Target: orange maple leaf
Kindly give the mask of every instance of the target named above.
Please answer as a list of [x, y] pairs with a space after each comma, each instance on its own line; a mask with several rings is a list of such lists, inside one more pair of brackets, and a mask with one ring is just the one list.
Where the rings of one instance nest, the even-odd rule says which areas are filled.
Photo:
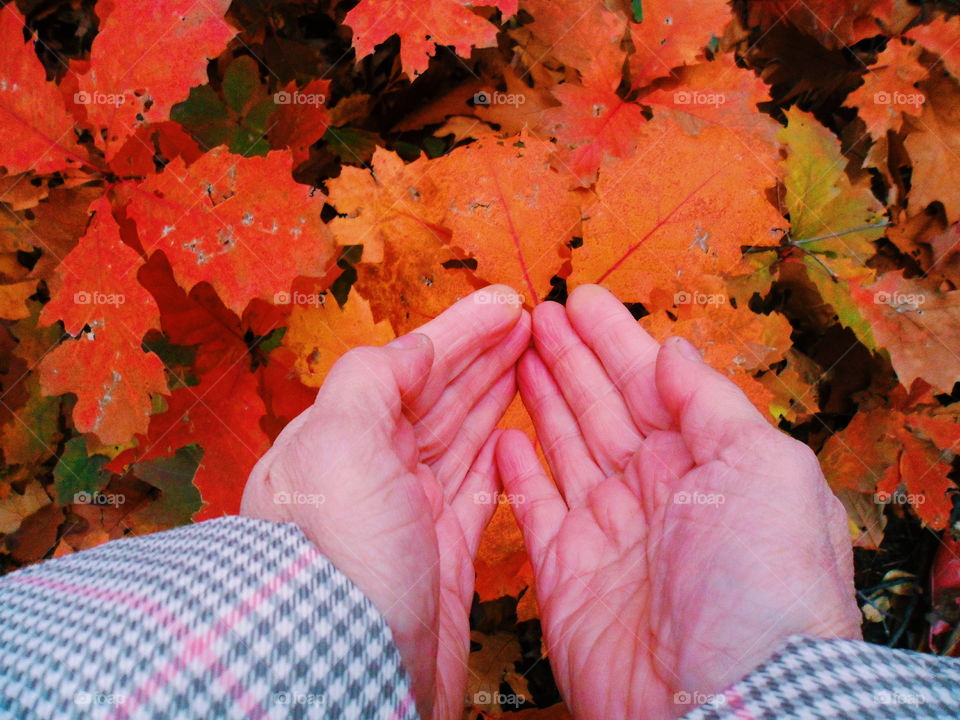
[[169, 164], [162, 173], [147, 180], [130, 200], [126, 212], [136, 223], [139, 237], [147, 254], [160, 250], [167, 255], [179, 284], [188, 290], [201, 281], [209, 282], [230, 309], [239, 314], [253, 297], [269, 299], [286, 292], [297, 275], [323, 276], [335, 260], [329, 228], [319, 218], [325, 196], [292, 180], [290, 155], [273, 151], [266, 157], [243, 158], [218, 148], [207, 153], [186, 169], [179, 160]]
[[452, 45], [457, 54], [467, 57], [473, 47], [490, 47], [496, 44], [497, 29], [493, 24], [470, 11], [472, 6], [494, 6], [506, 16], [513, 16], [517, 11], [518, 0], [475, 0], [471, 3], [460, 0], [431, 0], [427, 2], [412, 2], [408, 0], [361, 0], [359, 4], [348, 12], [344, 22], [353, 30], [353, 44], [358, 60], [372, 53], [375, 47], [395, 34], [399, 35], [401, 47], [400, 56], [403, 69], [410, 77], [422, 74], [426, 69], [437, 45]]
[[74, 340], [67, 340], [44, 358], [40, 365], [40, 379], [45, 394], [56, 395], [71, 392], [78, 396], [73, 413], [74, 423], [79, 432], [93, 432], [105, 444], [126, 442], [135, 433], [145, 431], [152, 408], [151, 394], [168, 392], [162, 363], [158, 357], [141, 349], [141, 341], [147, 330], [159, 326], [159, 312], [153, 297], [136, 280], [136, 270], [141, 261], [139, 255], [121, 241], [119, 228], [111, 213], [111, 204], [105, 195], [90, 206], [94, 216], [86, 233], [57, 269], [51, 301], [42, 310], [41, 323], [46, 325], [60, 319], [68, 333], [81, 336]]

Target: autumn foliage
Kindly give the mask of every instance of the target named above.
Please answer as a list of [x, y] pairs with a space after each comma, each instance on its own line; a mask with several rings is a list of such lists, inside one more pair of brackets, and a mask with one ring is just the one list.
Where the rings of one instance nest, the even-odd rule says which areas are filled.
[[[351, 0], [343, 3], [162, 0], [45, 3], [22, 0], [0, 8], [0, 273], [0, 426], [4, 463], [0, 486], [0, 556], [8, 569], [120, 537], [236, 512], [246, 475], [283, 426], [310, 403], [327, 370], [346, 349], [407, 333], [476, 287], [505, 282], [521, 292], [528, 307], [594, 281], [614, 290], [654, 336], [685, 335], [740, 386], [773, 423], [813, 446], [850, 516], [852, 543], [866, 549], [884, 548], [886, 526], [945, 530], [951, 523], [960, 436], [960, 183], [960, 21], [931, 4], [689, 0]], [[498, 511], [477, 560], [480, 601], [519, 596], [519, 620], [536, 617], [529, 572], [517, 529], [506, 505]], [[504, 422], [530, 427], [518, 403]]]

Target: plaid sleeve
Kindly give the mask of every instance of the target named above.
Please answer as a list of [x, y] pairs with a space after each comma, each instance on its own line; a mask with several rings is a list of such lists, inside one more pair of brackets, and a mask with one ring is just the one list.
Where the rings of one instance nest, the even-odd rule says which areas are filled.
[[903, 650], [895, 650], [858, 641], [795, 636], [788, 639], [778, 652], [737, 684], [720, 694], [697, 697], [692, 693], [678, 692], [673, 699], [678, 704], [701, 704], [683, 716], [683, 720], [801, 720], [844, 719], [854, 720], [905, 719], [939, 719], [960, 717], [960, 661]]
[[415, 720], [417, 716], [408, 679], [388, 627], [367, 598], [292, 525], [231, 516], [143, 537], [124, 539], [17, 571], [0, 579], [0, 718], [278, 718], [299, 717]]

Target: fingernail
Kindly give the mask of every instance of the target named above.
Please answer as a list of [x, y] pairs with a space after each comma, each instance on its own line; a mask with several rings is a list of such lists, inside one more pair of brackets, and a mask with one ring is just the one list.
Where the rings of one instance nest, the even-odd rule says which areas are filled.
[[394, 340], [387, 344], [387, 347], [400, 350], [414, 350], [422, 348], [427, 344], [429, 340], [426, 335], [419, 333], [409, 333]]
[[699, 350], [683, 337], [678, 337], [673, 341], [677, 349], [686, 359], [698, 362], [703, 362], [703, 358]]

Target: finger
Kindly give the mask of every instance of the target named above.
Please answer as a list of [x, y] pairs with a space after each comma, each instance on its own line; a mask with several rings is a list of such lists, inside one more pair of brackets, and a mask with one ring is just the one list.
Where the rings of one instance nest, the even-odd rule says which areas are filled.
[[533, 330], [534, 342], [540, 356], [555, 379], [583, 432], [587, 445], [598, 464], [606, 473], [622, 470], [642, 439], [620, 393], [611, 381], [600, 362], [571, 326], [564, 308], [557, 303], [545, 302], [536, 307], [533, 314]]
[[344, 354], [331, 368], [315, 400], [313, 408], [332, 408], [343, 416], [343, 423], [356, 425], [358, 432], [365, 432], [372, 428], [395, 428], [405, 404], [421, 394], [434, 364], [434, 349], [430, 338], [424, 334], [412, 333], [395, 340], [383, 347], [357, 347]]
[[494, 431], [485, 443], [450, 504], [463, 532], [471, 557], [476, 556], [483, 531], [489, 523], [496, 509], [498, 502], [498, 479], [495, 452], [501, 431]]
[[522, 400], [530, 415], [551, 469], [568, 506], [572, 508], [580, 505], [589, 491], [603, 480], [604, 474], [591, 455], [579, 425], [551, 374], [536, 351], [528, 350], [521, 359], [518, 368], [518, 383]]
[[695, 347], [681, 337], [667, 339], [658, 356], [656, 370], [657, 387], [665, 407], [679, 425], [680, 431], [696, 463], [701, 464], [720, 457], [722, 451], [748, 434], [745, 430], [771, 430], [769, 424], [741, 390], [726, 377], [705, 364]]
[[443, 454], [429, 465], [444, 488], [444, 494], [448, 501], [455, 495], [477, 456], [517, 392], [514, 367], [510, 367], [468, 413]]
[[449, 384], [435, 404], [414, 426], [423, 462], [430, 462], [445, 453], [468, 414], [481, 399], [490, 392], [491, 386], [499, 380], [508, 369], [512, 368], [529, 343], [530, 335], [530, 316], [525, 310], [517, 323], [502, 341], [484, 353]]
[[661, 346], [637, 322], [622, 302], [600, 285], [581, 285], [572, 292], [566, 304], [567, 314], [574, 329], [600, 360], [607, 374], [622, 395], [635, 424], [642, 434], [669, 427], [670, 416], [660, 399], [656, 384], [656, 359]]
[[481, 354], [499, 342], [517, 323], [521, 315], [521, 302], [517, 293], [506, 285], [492, 285], [475, 292], [460, 300], [434, 319], [417, 329], [417, 333], [427, 335], [432, 340], [435, 351], [434, 363], [428, 381], [420, 394], [409, 403], [408, 410], [415, 418], [421, 417], [429, 411], [451, 381]]
[[500, 477], [508, 494], [514, 497], [512, 507], [521, 529], [529, 556], [536, 572], [543, 566], [547, 549], [556, 537], [567, 514], [567, 508], [558, 490], [544, 471], [529, 439], [521, 430], [506, 430], [500, 437], [496, 448], [497, 464]]

